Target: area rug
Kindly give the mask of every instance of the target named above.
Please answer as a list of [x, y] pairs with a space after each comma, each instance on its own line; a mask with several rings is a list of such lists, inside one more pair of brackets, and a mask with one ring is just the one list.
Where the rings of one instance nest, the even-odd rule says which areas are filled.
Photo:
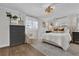
[[[65, 51], [62, 49], [56, 46], [45, 43], [42, 42], [37, 44], [32, 44], [33, 47], [38, 50], [45, 55], [50, 56], [75, 56], [79, 55], [79, 51], [78, 53], [79, 49], [79, 45], [74, 44], [70, 44], [70, 48], [66, 51]], [[75, 48], [75, 49], [74, 50], [74, 48]]]

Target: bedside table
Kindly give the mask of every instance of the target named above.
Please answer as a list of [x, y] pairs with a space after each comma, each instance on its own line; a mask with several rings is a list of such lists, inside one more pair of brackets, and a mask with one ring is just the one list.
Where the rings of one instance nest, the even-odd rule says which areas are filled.
[[78, 43], [79, 45], [79, 32], [72, 32], [72, 35], [73, 43]]

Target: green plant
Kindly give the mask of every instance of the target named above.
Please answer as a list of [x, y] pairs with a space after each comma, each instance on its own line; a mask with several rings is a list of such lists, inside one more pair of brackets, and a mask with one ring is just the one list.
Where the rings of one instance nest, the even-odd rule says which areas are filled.
[[6, 12], [8, 18], [9, 16], [10, 20], [12, 18], [15, 20], [19, 17], [15, 15], [13, 17], [12, 14], [10, 12]]
[[18, 18], [15, 14], [12, 18], [15, 20]]
[[10, 12], [6, 12], [8, 18], [9, 17], [11, 20], [12, 16]]

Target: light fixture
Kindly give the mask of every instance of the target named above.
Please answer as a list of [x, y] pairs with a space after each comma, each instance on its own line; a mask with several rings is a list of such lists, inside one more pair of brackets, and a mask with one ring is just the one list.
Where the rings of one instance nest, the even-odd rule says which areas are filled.
[[55, 8], [55, 6], [53, 6], [49, 5], [45, 10], [45, 15], [47, 16], [53, 13], [53, 12]]

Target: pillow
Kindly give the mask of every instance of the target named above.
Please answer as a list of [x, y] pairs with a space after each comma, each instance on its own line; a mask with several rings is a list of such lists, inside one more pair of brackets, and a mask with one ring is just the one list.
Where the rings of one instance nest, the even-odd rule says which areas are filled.
[[69, 27], [66, 25], [61, 25], [64, 27], [64, 31], [69, 33], [70, 31]]

